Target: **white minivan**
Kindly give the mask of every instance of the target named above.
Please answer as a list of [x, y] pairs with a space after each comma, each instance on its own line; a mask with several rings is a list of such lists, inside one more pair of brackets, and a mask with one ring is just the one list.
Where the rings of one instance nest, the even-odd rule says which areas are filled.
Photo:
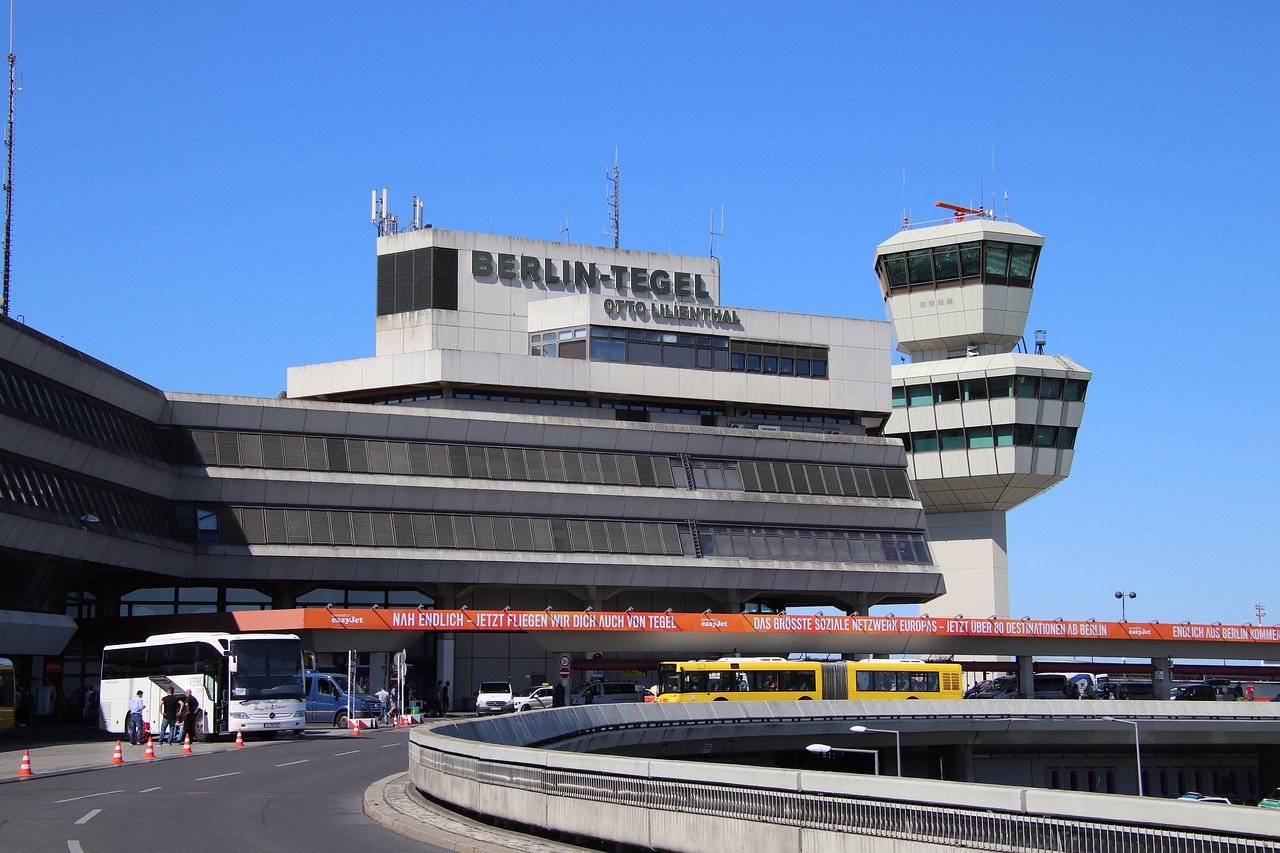
[[572, 691], [568, 698], [568, 705], [623, 703], [647, 701], [646, 697], [651, 695], [648, 690], [637, 684], [625, 682], [590, 682], [581, 685]]
[[487, 681], [480, 684], [476, 696], [475, 711], [482, 715], [507, 713], [514, 710], [513, 695], [512, 687], [508, 681]]

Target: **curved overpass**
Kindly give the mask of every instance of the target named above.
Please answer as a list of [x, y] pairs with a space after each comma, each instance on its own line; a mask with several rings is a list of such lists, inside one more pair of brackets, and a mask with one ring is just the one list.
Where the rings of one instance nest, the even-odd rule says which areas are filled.
[[[973, 714], [973, 702], [853, 702], [654, 704], [564, 708], [418, 727], [410, 734], [410, 779], [423, 794], [450, 807], [572, 840], [588, 838], [664, 851], [874, 850], [878, 844], [912, 843], [917, 850], [1165, 849], [1192, 839], [1203, 851], [1273, 850], [1280, 835], [1280, 813], [1240, 806], [1210, 806], [1167, 800], [971, 782], [985, 755], [1083, 751], [1131, 762], [1135, 728], [1101, 717], [1118, 713], [1137, 725], [1150, 758], [1232, 750], [1251, 754], [1262, 768], [1275, 768], [1280, 709], [1258, 703], [1225, 703], [1187, 710], [1162, 702], [996, 701]], [[848, 728], [855, 723], [873, 729], [856, 746], [885, 752], [887, 771], [900, 738], [905, 778], [819, 771], [802, 748], [815, 741], [853, 746]], [[933, 764], [939, 755], [952, 755], [953, 764]]]

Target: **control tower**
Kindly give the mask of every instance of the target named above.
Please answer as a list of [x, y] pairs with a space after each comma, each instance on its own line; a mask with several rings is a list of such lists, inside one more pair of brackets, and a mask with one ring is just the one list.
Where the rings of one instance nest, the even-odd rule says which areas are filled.
[[990, 212], [936, 203], [955, 212], [946, 220], [908, 226], [876, 248], [875, 270], [900, 350], [911, 358], [892, 367], [892, 413], [884, 434], [904, 440], [911, 477], [925, 508], [934, 558], [944, 575], [947, 593], [921, 607], [931, 616], [1005, 617], [1010, 616], [1006, 519], [1008, 511], [1059, 483], [1069, 475], [1091, 373], [1065, 356], [1044, 355], [1046, 332], [1036, 330], [1034, 352], [1026, 351], [1025, 329], [1044, 237], [1012, 222], [997, 220]]

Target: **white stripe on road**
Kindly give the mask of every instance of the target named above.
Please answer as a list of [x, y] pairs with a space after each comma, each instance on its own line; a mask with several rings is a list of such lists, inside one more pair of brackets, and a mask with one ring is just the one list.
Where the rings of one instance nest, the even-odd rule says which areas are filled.
[[151, 792], [162, 789], [163, 786], [156, 786], [149, 788], [140, 790], [138, 793], [143, 794]]
[[305, 763], [310, 760], [301, 760], [275, 765], [277, 767], [285, 767]]
[[392, 743], [386, 744], [381, 746], [380, 748], [401, 747], [402, 745], [398, 743]]
[[102, 792], [55, 801], [55, 804], [59, 804], [69, 802], [101, 796], [119, 793], [124, 793], [123, 789], [111, 791]]
[[350, 751], [342, 752], [335, 754], [335, 757], [343, 756], [357, 753], [362, 750], [352, 750]]
[[203, 781], [232, 776], [241, 774], [239, 771], [228, 773], [202, 777], [198, 777], [195, 781]]
[[102, 809], [93, 809], [86, 814], [74, 823], [77, 825], [81, 825], [85, 824], [94, 817], [100, 813], [101, 813]]
[[83, 849], [78, 840], [69, 840], [67, 843], [69, 853], [83, 853]]

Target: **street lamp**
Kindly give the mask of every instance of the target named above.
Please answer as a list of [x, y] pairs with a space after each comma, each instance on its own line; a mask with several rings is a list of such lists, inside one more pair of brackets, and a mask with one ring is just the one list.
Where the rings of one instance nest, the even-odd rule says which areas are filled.
[[1139, 724], [1136, 720], [1121, 719], [1110, 716], [1105, 716], [1100, 719], [1105, 721], [1130, 725], [1134, 727], [1135, 737], [1135, 749], [1137, 769], [1137, 777], [1138, 797], [1144, 796], [1143, 786], [1139, 731]]
[[880, 769], [879, 754], [878, 750], [868, 749], [844, 748], [831, 747], [825, 744], [816, 743], [805, 747], [808, 752], [819, 755], [827, 755], [832, 752], [845, 753], [869, 754], [873, 757], [874, 763], [874, 775], [880, 775]]
[[896, 750], [896, 758], [897, 774], [900, 778], [903, 775], [900, 732], [896, 730], [891, 730], [872, 728], [860, 725], [855, 725], [850, 728], [851, 732], [860, 734], [869, 732], [876, 733], [890, 733], [895, 736]]
[[1127, 620], [1125, 598], [1134, 599], [1137, 597], [1137, 593], [1130, 591], [1131, 592], [1115, 591], [1115, 598], [1119, 599], [1122, 606], [1122, 622]]

